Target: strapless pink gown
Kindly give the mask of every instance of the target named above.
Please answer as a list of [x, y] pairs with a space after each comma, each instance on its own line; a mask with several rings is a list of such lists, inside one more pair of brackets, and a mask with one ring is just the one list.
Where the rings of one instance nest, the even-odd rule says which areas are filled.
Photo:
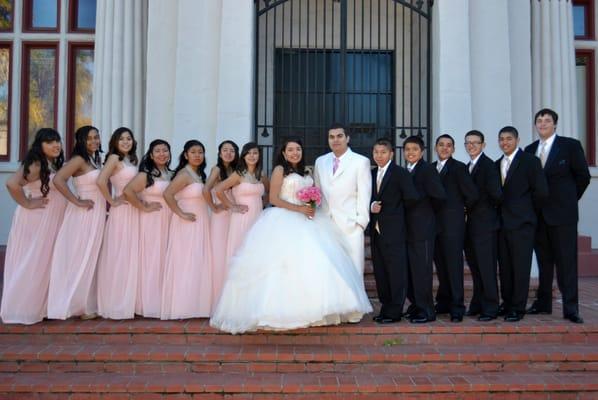
[[160, 314], [164, 268], [166, 260], [166, 253], [168, 241], [169, 226], [172, 213], [162, 197], [163, 192], [170, 182], [162, 180], [155, 180], [153, 185], [141, 192], [141, 198], [147, 202], [158, 202], [163, 206], [159, 211], [147, 212], [140, 212], [140, 258], [139, 273], [138, 296], [136, 306], [136, 314], [146, 317], [159, 318]]
[[101, 170], [93, 170], [72, 179], [77, 195], [82, 199], [93, 200], [94, 206], [90, 211], [68, 202], [63, 222], [57, 237], [52, 262], [48, 303], [48, 317], [56, 319], [66, 319], [74, 315], [92, 314], [97, 312], [97, 291], [95, 277], [97, 264], [103, 236], [106, 217], [106, 202], [95, 182]]
[[[228, 234], [231, 215], [231, 210], [227, 210], [216, 213], [212, 213], [210, 221], [210, 238], [212, 247], [213, 267], [213, 305], [216, 305], [220, 296], [227, 275], [226, 260], [226, 254]], [[213, 193], [214, 203], [219, 204], [221, 203]]]
[[[33, 324], [40, 321], [47, 316], [47, 304], [51, 262], [57, 233], [63, 220], [66, 200], [55, 188], [52, 183], [53, 175], [50, 175], [50, 190], [48, 194], [48, 203], [45, 208], [33, 209], [26, 209], [18, 205], [14, 214], [8, 240], [5, 259], [2, 298], [0, 310], [0, 316], [4, 323], [10, 323]], [[41, 196], [41, 181], [37, 180], [24, 186], [25, 194], [33, 198]]]
[[262, 197], [264, 193], [264, 186], [261, 182], [255, 183], [242, 182], [231, 190], [236, 203], [248, 206], [249, 210], [243, 214], [233, 212], [231, 216], [227, 242], [226, 259], [227, 265], [233, 255], [244, 241], [245, 235], [262, 211], [263, 207]]
[[162, 294], [161, 319], [179, 319], [203, 317], [210, 317], [212, 302], [212, 258], [209, 231], [209, 224], [208, 207], [202, 195], [203, 184], [195, 183], [185, 186], [175, 197], [182, 211], [194, 213], [197, 219], [193, 222], [184, 220], [174, 213], [170, 225]]
[[[97, 277], [98, 303], [98, 312], [103, 318], [118, 319], [129, 319], [134, 317], [137, 292], [139, 261], [139, 211], [129, 204], [122, 204], [110, 209], [109, 215], [106, 225], [98, 264]], [[126, 165], [109, 178], [116, 196], [120, 196], [125, 186], [136, 174], [138, 169], [134, 166]]]

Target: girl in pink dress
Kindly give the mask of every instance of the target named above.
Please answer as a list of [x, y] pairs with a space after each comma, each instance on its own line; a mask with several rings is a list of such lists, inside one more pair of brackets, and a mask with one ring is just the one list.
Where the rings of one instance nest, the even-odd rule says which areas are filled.
[[[235, 171], [239, 158], [239, 150], [237, 145], [233, 141], [225, 140], [218, 146], [218, 156], [217, 165], [213, 167], [204, 187], [205, 196], [212, 211], [210, 222], [210, 237], [212, 246], [213, 264], [213, 305], [217, 304], [227, 274], [225, 257], [226, 253], [227, 240], [231, 214], [217, 198], [215, 194], [212, 190], [216, 184], [225, 180]], [[230, 200], [231, 195], [230, 190], [226, 194]]]
[[[97, 295], [95, 277], [97, 264], [106, 218], [106, 203], [96, 184], [101, 165], [100, 152], [101, 140], [97, 128], [90, 126], [82, 126], [75, 134], [75, 144], [71, 160], [59, 170], [53, 180], [56, 187], [68, 201], [63, 222], [58, 234], [52, 259], [48, 303], [48, 318], [66, 319], [73, 315], [80, 316], [84, 319], [95, 318], [97, 310]], [[72, 176], [76, 194], [71, 191], [67, 182]]]
[[[139, 249], [139, 211], [126, 202], [122, 194], [124, 187], [137, 174], [137, 167], [136, 142], [132, 132], [127, 128], [122, 127], [115, 130], [109, 142], [109, 149], [104, 166], [97, 180], [97, 185], [110, 206], [109, 216], [106, 225], [97, 270], [98, 312], [103, 318], [118, 319], [128, 319], [134, 317], [138, 281]], [[109, 190], [108, 180], [114, 190], [114, 198]]]
[[[250, 142], [243, 146], [236, 172], [216, 186], [214, 190], [217, 196], [227, 209], [232, 211], [229, 228], [225, 258], [227, 265], [233, 255], [242, 243], [246, 233], [261, 213], [269, 184], [268, 179], [262, 172], [260, 152], [256, 143]], [[234, 202], [225, 195], [226, 191], [232, 188]]]
[[203, 191], [205, 179], [205, 149], [202, 143], [196, 140], [186, 142], [172, 181], [162, 195], [173, 213], [170, 227], [162, 294], [161, 319], [178, 319], [204, 317], [209, 317], [212, 305], [212, 259], [209, 226], [208, 206]]
[[135, 313], [144, 317], [159, 318], [160, 312], [164, 267], [166, 260], [166, 254], [169, 226], [172, 213], [164, 201], [163, 193], [170, 182], [171, 172], [170, 168], [171, 156], [170, 145], [165, 140], [157, 139], [150, 143], [148, 150], [142, 158], [139, 167], [139, 173], [127, 185], [124, 190], [124, 196], [129, 203], [140, 211], [139, 256], [139, 275], [137, 293], [136, 309]]
[[54, 129], [42, 128], [37, 133], [31, 147], [17, 172], [8, 179], [6, 186], [11, 196], [18, 204], [14, 215], [8, 240], [5, 259], [2, 297], [0, 309], [0, 316], [5, 323], [33, 324], [42, 320], [47, 314], [47, 303], [50, 274], [50, 265], [56, 236], [63, 218], [66, 200], [54, 187], [52, 180], [54, 172], [61, 167], [64, 159], [60, 135]]

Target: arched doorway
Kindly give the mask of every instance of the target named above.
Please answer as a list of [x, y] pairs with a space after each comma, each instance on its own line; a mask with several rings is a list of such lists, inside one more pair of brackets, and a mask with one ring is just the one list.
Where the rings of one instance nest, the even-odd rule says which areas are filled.
[[334, 122], [341, 122], [350, 129], [352, 150], [369, 156], [375, 139], [388, 136], [396, 145], [396, 161], [402, 163], [402, 141], [410, 135], [420, 135], [428, 146], [431, 140], [430, 123], [431, 11], [433, 0], [256, 0], [255, 61], [255, 138], [262, 149], [267, 167], [271, 167], [273, 151], [288, 136], [299, 136], [303, 140], [308, 164], [313, 164], [316, 157], [328, 151], [327, 128]]

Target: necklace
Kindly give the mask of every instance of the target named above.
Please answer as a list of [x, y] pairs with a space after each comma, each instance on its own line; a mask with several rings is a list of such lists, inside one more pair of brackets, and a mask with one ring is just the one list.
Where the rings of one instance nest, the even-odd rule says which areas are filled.
[[202, 183], [202, 181], [200, 177], [194, 169], [188, 164], [185, 167], [190, 174], [194, 181], [198, 183]]

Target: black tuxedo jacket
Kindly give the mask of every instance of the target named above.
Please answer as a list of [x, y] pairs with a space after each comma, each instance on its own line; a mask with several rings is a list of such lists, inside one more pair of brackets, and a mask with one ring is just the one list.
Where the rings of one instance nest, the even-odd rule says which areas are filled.
[[502, 194], [500, 176], [492, 160], [482, 153], [471, 174], [474, 183], [478, 189], [478, 199], [471, 206], [467, 208], [467, 227], [470, 233], [473, 234], [498, 230], [499, 226], [499, 220], [497, 208], [502, 199]]
[[[549, 153], [544, 168], [544, 172], [548, 185], [548, 198], [540, 211], [547, 224], [553, 226], [571, 224], [576, 224], [578, 220], [578, 201], [583, 194], [590, 182], [590, 175], [587, 162], [581, 145], [578, 140], [571, 138], [556, 136]], [[525, 148], [525, 152], [536, 155], [540, 141], [535, 141]]]
[[[437, 232], [450, 232], [458, 230], [462, 233], [465, 225], [465, 207], [471, 207], [479, 197], [478, 190], [469, 173], [465, 164], [450, 157], [446, 161], [442, 169], [439, 174], [444, 188], [446, 192], [446, 200], [437, 212]], [[437, 170], [437, 162], [433, 162], [433, 167]]]
[[411, 204], [419, 199], [419, 195], [407, 170], [391, 162], [382, 179], [379, 193], [377, 189], [377, 178], [378, 168], [372, 169], [372, 194], [370, 205], [375, 201], [381, 201], [381, 210], [379, 214], [370, 213], [370, 229], [373, 230], [378, 222], [380, 233], [384, 235], [391, 235], [398, 240], [405, 240], [406, 227], [405, 220], [405, 204]]
[[[518, 229], [525, 225], [536, 225], [537, 221], [536, 210], [540, 208], [548, 195], [548, 189], [545, 177], [542, 171], [541, 161], [536, 157], [519, 149], [518, 149], [511, 163], [505, 180], [502, 187], [503, 197], [500, 208], [500, 215], [502, 228], [509, 230]], [[500, 175], [501, 165], [504, 155], [495, 162], [498, 175]]]
[[419, 194], [419, 199], [415, 202], [406, 208], [408, 241], [413, 242], [427, 240], [434, 240], [436, 232], [435, 211], [439, 209], [446, 198], [446, 193], [436, 170], [432, 165], [422, 159], [416, 165], [411, 174], [415, 187]]

